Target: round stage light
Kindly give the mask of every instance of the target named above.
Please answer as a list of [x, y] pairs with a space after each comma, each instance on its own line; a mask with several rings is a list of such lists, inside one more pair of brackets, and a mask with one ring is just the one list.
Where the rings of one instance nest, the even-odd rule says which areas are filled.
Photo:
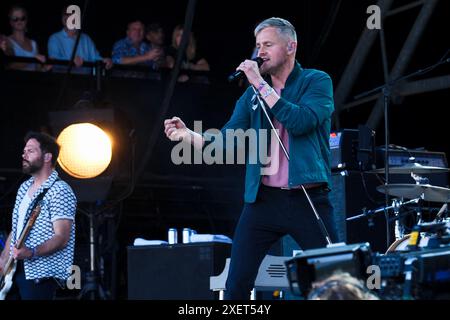
[[70, 175], [77, 178], [84, 179], [94, 178], [104, 172], [110, 164], [112, 156], [112, 143], [110, 137], [99, 127], [89, 123], [82, 123], [80, 124], [74, 124], [67, 127], [58, 136], [57, 141], [61, 147], [60, 154], [58, 158], [58, 162], [62, 169]]

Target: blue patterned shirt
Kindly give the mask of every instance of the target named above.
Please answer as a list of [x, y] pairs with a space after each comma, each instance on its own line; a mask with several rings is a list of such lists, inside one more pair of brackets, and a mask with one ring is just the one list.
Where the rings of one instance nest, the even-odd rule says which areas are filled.
[[[135, 56], [143, 55], [148, 52], [152, 49], [151, 45], [142, 41], [138, 49], [132, 43], [128, 37], [116, 42], [113, 47], [112, 59], [115, 64], [121, 64], [122, 57], [137, 57]], [[156, 64], [152, 61], [146, 61], [145, 64], [150, 66], [154, 69], [156, 68]]]
[[[58, 173], [54, 171], [35, 193], [32, 197], [32, 204], [37, 196], [43, 192], [45, 188], [51, 187], [43, 199], [41, 210], [25, 242], [25, 246], [29, 248], [33, 248], [42, 244], [50, 239], [54, 236], [53, 222], [62, 219], [73, 220], [72, 225], [70, 239], [66, 247], [48, 256], [40, 256], [33, 259], [24, 259], [24, 266], [26, 279], [29, 280], [52, 277], [65, 280], [71, 275], [70, 269], [73, 263], [75, 239], [75, 226], [76, 198], [70, 186], [65, 182], [61, 180], [56, 181], [58, 178]], [[13, 212], [12, 225], [11, 250], [17, 235], [17, 230], [19, 207], [24, 197], [33, 183], [34, 179], [33, 177], [21, 184], [18, 191]], [[31, 214], [31, 209], [33, 205], [29, 206], [25, 219], [25, 224]]]

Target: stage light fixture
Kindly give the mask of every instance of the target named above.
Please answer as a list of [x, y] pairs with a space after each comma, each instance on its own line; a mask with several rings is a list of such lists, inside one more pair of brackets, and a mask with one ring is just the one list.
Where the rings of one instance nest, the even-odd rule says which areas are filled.
[[58, 136], [57, 141], [61, 147], [58, 163], [64, 171], [73, 177], [80, 179], [89, 179], [97, 177], [107, 169], [112, 159], [112, 141], [108, 134], [99, 127], [90, 123], [79, 123], [70, 125], [63, 130]]

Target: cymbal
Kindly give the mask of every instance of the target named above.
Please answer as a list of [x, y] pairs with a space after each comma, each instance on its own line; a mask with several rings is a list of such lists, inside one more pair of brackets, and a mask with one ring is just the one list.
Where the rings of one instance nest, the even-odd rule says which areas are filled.
[[[396, 174], [408, 174], [413, 173], [418, 174], [441, 173], [450, 171], [450, 169], [446, 168], [428, 166], [424, 166], [418, 163], [407, 163], [407, 164], [400, 166], [390, 167], [389, 169], [389, 173]], [[381, 174], [385, 173], [385, 168], [379, 168], [381, 169], [377, 169], [369, 171], [368, 172], [370, 173], [374, 173]]]
[[389, 184], [387, 185], [381, 185], [376, 188], [379, 192], [393, 196], [398, 197], [402, 197], [407, 199], [411, 199], [420, 198], [423, 194], [423, 198], [425, 201], [438, 202], [450, 202], [450, 189], [445, 188], [431, 185], [427, 184]]

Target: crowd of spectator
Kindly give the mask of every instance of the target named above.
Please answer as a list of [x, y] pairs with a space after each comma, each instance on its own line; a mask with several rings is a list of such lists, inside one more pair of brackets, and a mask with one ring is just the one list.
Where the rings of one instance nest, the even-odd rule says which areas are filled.
[[[57, 64], [46, 64], [48, 59], [73, 61], [72, 73], [88, 74], [93, 72], [92, 65], [87, 66], [86, 63], [102, 62], [103, 66], [108, 70], [117, 65], [130, 65], [143, 66], [153, 71], [174, 68], [183, 32], [183, 26], [178, 24], [173, 31], [171, 45], [165, 46], [165, 32], [161, 24], [154, 22], [146, 25], [140, 20], [129, 21], [124, 38], [117, 41], [113, 44], [110, 57], [101, 56], [92, 38], [84, 32], [69, 28], [67, 22], [70, 15], [67, 11], [67, 5], [62, 10], [61, 15], [62, 29], [49, 37], [47, 45], [47, 56], [40, 54], [36, 41], [27, 37], [28, 27], [28, 13], [25, 7], [14, 6], [9, 9], [8, 17], [11, 30], [11, 35], [0, 35], [0, 48], [4, 55], [8, 56], [25, 57], [38, 59], [36, 63], [15, 62], [7, 64], [9, 69], [29, 71], [42, 71], [65, 72], [69, 66]], [[178, 81], [185, 82], [193, 78], [190, 71], [209, 71], [210, 67], [206, 59], [198, 53], [194, 33], [190, 32], [187, 48], [182, 56], [181, 72]], [[77, 43], [76, 53], [73, 52]]]

